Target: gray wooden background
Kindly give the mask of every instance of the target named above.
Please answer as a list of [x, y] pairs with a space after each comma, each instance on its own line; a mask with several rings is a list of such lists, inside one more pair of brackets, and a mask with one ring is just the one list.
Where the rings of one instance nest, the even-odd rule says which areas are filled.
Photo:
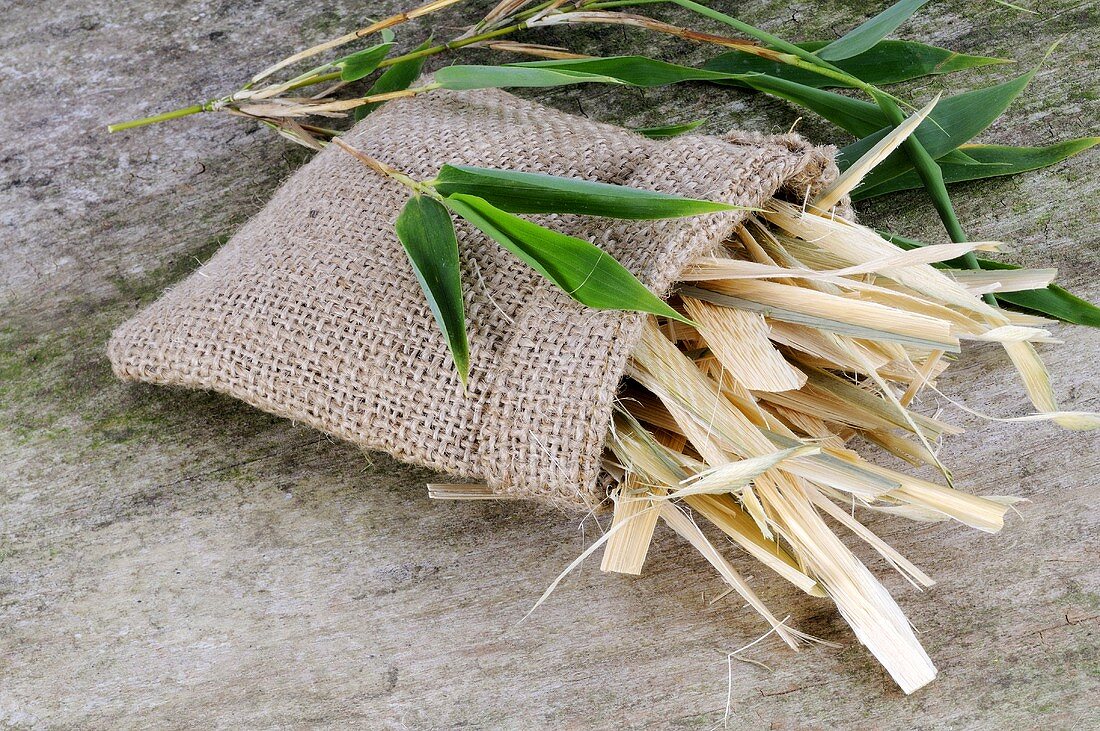
[[[422, 484], [433, 477], [218, 396], [117, 383], [103, 354], [109, 330], [205, 260], [308, 155], [247, 123], [210, 115], [126, 134], [106, 136], [105, 123], [164, 110], [229, 91], [264, 64], [398, 8], [394, 0], [97, 2], [0, 2], [0, 681], [0, 726], [19, 728], [715, 728], [724, 724], [728, 653], [757, 637], [765, 627], [734, 599], [708, 604], [722, 585], [694, 553], [664, 531], [641, 578], [601, 575], [595, 560], [575, 572], [530, 620], [516, 624], [545, 587], [597, 532], [593, 523], [526, 505], [430, 503]], [[912, 697], [902, 696], [825, 601], [802, 596], [735, 556], [773, 608], [804, 629], [846, 646], [793, 653], [768, 640], [745, 654], [771, 668], [733, 663], [731, 728], [1084, 728], [1100, 726], [1100, 593], [1097, 438], [1039, 425], [984, 424], [947, 406], [947, 414], [976, 429], [948, 443], [943, 454], [966, 489], [1030, 497], [1001, 535], [989, 536], [956, 526], [873, 519], [873, 527], [942, 582], [920, 594], [871, 559], [908, 613], [941, 671], [940, 680]], [[1100, 10], [1095, 2], [1032, 2], [1039, 16], [987, 2], [935, 2], [903, 34], [965, 51], [1013, 56], [1020, 64], [908, 85], [914, 98], [1007, 78], [1037, 63], [1052, 40], [1066, 38], [1026, 95], [982, 140], [1037, 144], [1096, 133], [1100, 99]], [[1100, 246], [1096, 152], [1038, 173], [956, 188], [959, 213], [975, 238], [1008, 240], [1014, 261], [1060, 267], [1062, 282], [1097, 300]], [[711, 131], [736, 126], [786, 132], [800, 114], [788, 104], [715, 88], [694, 86], [650, 91], [594, 89], [540, 95], [553, 106], [632, 126], [709, 117]], [[836, 37], [883, 4], [800, 2], [738, 4], [741, 17], [797, 40]], [[973, 407], [1004, 416], [1026, 412], [1022, 393], [997, 347], [974, 347], [944, 387]], [[1067, 408], [1098, 409], [1098, 332], [1059, 327], [1066, 345], [1043, 347]], [[629, 31], [585, 29], [568, 36], [575, 49], [607, 53], [633, 49], [693, 63], [714, 52]], [[906, 194], [860, 209], [865, 220], [913, 236], [945, 240], [921, 194]], [[437, 17], [437, 38], [455, 32], [489, 5], [481, 1]], [[798, 128], [818, 142], [847, 140], [808, 118]], [[406, 44], [424, 37], [422, 25], [401, 32]]]

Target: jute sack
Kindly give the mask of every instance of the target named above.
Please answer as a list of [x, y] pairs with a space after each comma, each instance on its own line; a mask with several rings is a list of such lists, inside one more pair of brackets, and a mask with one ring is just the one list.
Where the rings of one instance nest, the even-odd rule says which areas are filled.
[[[409, 195], [405, 187], [372, 171], [332, 145], [283, 184], [271, 201], [201, 268], [114, 332], [108, 350], [115, 373], [122, 379], [215, 390], [371, 449], [462, 478], [485, 481], [501, 494], [530, 497], [569, 509], [591, 509], [603, 501], [601, 458], [618, 386], [643, 322], [638, 314], [587, 310], [474, 229], [458, 222], [471, 354], [469, 388], [464, 394], [442, 337], [393, 228], [395, 219]], [[500, 92], [439, 92], [389, 104], [360, 122], [344, 139], [364, 152], [419, 179], [431, 179], [446, 162], [569, 176], [754, 207], [775, 195], [800, 202], [836, 178], [832, 148], [815, 148], [793, 134], [773, 137], [734, 132], [723, 137], [689, 136], [655, 142], [620, 128], [588, 121]], [[539, 223], [595, 243], [623, 263], [653, 290], [663, 294], [688, 262], [720, 245], [746, 215], [740, 211], [677, 220], [629, 221], [573, 216], [536, 216]]]

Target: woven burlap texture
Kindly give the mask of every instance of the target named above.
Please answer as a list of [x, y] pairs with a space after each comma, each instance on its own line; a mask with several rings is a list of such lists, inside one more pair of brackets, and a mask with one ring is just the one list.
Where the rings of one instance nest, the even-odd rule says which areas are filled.
[[[218, 391], [370, 449], [462, 478], [487, 481], [499, 493], [536, 498], [564, 508], [588, 510], [606, 499], [600, 484], [601, 457], [618, 386], [642, 322], [637, 314], [586, 310], [473, 228], [458, 222], [471, 354], [469, 389], [464, 393], [432, 315], [393, 229], [409, 191], [372, 171], [332, 145], [283, 183], [270, 202], [203, 266], [113, 333], [108, 350], [115, 373], [124, 379]], [[733, 133], [724, 137], [684, 136], [662, 142], [556, 111], [502, 92], [440, 92], [388, 104], [353, 127], [345, 141], [418, 179], [430, 179], [447, 162], [582, 178], [755, 207], [777, 194], [799, 201], [836, 177], [832, 148], [814, 148], [798, 137]], [[561, 215], [534, 217], [540, 223], [595, 243], [618, 259], [655, 291], [664, 293], [687, 262], [721, 244], [745, 215], [732, 212], [679, 220], [631, 221]]]

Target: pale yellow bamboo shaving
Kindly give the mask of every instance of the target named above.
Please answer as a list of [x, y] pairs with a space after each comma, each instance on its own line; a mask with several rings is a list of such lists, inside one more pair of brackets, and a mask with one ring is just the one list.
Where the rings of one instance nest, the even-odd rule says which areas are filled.
[[806, 437], [825, 446], [843, 449], [844, 439], [841, 434], [842, 430], [830, 428], [818, 415], [813, 415], [774, 404], [770, 404], [769, 410]]
[[1035, 349], [1029, 342], [1016, 340], [1002, 343], [1009, 356], [1020, 375], [1026, 390], [1034, 406], [1039, 412], [1048, 414], [1050, 419], [1065, 429], [1077, 431], [1091, 430], [1100, 427], [1100, 416], [1082, 412], [1060, 412], [1051, 384], [1048, 371]]
[[903, 576], [915, 586], [932, 587], [936, 582], [864, 525], [843, 510], [830, 500], [816, 491], [812, 491], [810, 495], [812, 502], [818, 507], [847, 528], [873, 548], [884, 558]]
[[1012, 343], [1021, 342], [1028, 342], [1061, 343], [1062, 341], [1052, 337], [1049, 331], [1040, 328], [1028, 327], [1016, 325], [1003, 325], [975, 335], [965, 336], [969, 339], [988, 342]]
[[917, 128], [932, 111], [940, 99], [939, 93], [929, 103], [899, 124], [894, 129], [862, 156], [848, 167], [812, 204], [816, 207], [826, 211], [831, 209], [860, 184], [864, 177], [903, 143]]
[[818, 597], [827, 596], [818, 582], [801, 571], [797, 561], [784, 549], [772, 540], [765, 538], [760, 532], [756, 522], [728, 497], [705, 495], [687, 496], [684, 501], [692, 510], [702, 515], [756, 559], [785, 579], [808, 594]]
[[[976, 318], [973, 313], [960, 312], [912, 291], [888, 280], [879, 278], [874, 283], [851, 280], [847, 283], [844, 297], [877, 303], [881, 305], [938, 319], [949, 323], [953, 333], [957, 336], [964, 334], [978, 334], [988, 329], [988, 325]], [[881, 347], [889, 344], [877, 343]]]
[[906, 391], [899, 400], [902, 405], [909, 406], [921, 389], [935, 378], [937, 367], [941, 364], [944, 353], [937, 350], [930, 353], [925, 362], [911, 382]]
[[920, 466], [926, 464], [935, 464], [935, 456], [928, 451], [926, 447], [920, 444], [886, 430], [859, 431], [863, 437], [901, 459], [915, 466]]
[[[878, 386], [880, 391], [894, 408], [897, 415], [901, 417], [909, 428], [911, 432], [915, 434], [926, 451], [933, 459], [933, 464], [938, 468], [950, 485], [952, 481], [952, 476], [950, 471], [938, 458], [931, 445], [925, 432], [918, 423], [916, 416], [903, 406], [889, 385], [877, 371], [868, 367], [870, 377]], [[858, 358], [858, 354], [853, 354]]]
[[762, 315], [713, 305], [685, 296], [683, 303], [690, 318], [699, 325], [699, 331], [713, 353], [722, 363], [734, 379], [749, 389], [765, 391], [784, 391], [800, 388], [806, 381], [805, 375], [786, 361], [769, 340], [769, 329]]
[[870, 337], [885, 339], [892, 335], [897, 341], [940, 346], [947, 350], [958, 350], [958, 341], [951, 331], [949, 323], [939, 319], [877, 304], [844, 298], [800, 287], [767, 281], [743, 280], [722, 280], [706, 283], [706, 289], [690, 287], [684, 289], [684, 294], [718, 304], [727, 304], [727, 300], [707, 295], [709, 291], [734, 299], [727, 305], [746, 309], [754, 303], [774, 319], [787, 319], [781, 312], [801, 314], [810, 322], [817, 320], [819, 327], [847, 334], [860, 334], [870, 330]]
[[974, 293], [999, 292], [1011, 292], [1045, 288], [1053, 281], [1057, 274], [1057, 269], [1047, 268], [1041, 269], [994, 270], [946, 270], [947, 274]]
[[[894, 255], [896, 248], [873, 230], [837, 217], [817, 215], [811, 211], [804, 211], [789, 203], [772, 199], [764, 216], [772, 223], [791, 234], [830, 252], [853, 264], [859, 264]], [[942, 272], [926, 265], [905, 267], [887, 267], [879, 270], [881, 275], [887, 276], [919, 293], [929, 296], [937, 300], [981, 314], [994, 322], [1001, 322], [1004, 318], [994, 309]]]
[[859, 640], [868, 648], [906, 693], [911, 693], [934, 679], [936, 670], [927, 654], [917, 640], [906, 618], [887, 591], [826, 525], [816, 511], [808, 495], [814, 488], [796, 480], [783, 478], [769, 493], [762, 492], [766, 486], [759, 482], [761, 496], [776, 514], [776, 520], [784, 536], [831, 597]]
[[[826, 333], [809, 326], [770, 320], [770, 335], [773, 341], [802, 352], [813, 357], [823, 366], [830, 366], [848, 372], [862, 373], [860, 364], [849, 355], [848, 347], [859, 349], [867, 360], [878, 370], [887, 364], [890, 360], [877, 353], [868, 351], [863, 345], [844, 336]], [[840, 347], [838, 340], [845, 343], [847, 347]]]
[[[899, 418], [899, 405], [890, 399], [883, 399], [881, 393], [877, 394], [872, 393], [866, 388], [826, 371], [808, 369], [807, 374], [811, 385], [815, 388], [832, 394], [834, 398], [845, 402], [854, 410], [858, 409], [873, 415], [896, 426], [914, 431], [918, 431], [930, 437], [937, 437], [943, 434], [960, 434], [963, 430], [958, 427], [907, 409], [901, 409], [905, 415]], [[879, 382], [880, 391], [884, 392], [889, 390], [885, 382]]]
[[[640, 574], [646, 558], [658, 517], [658, 512], [650, 509], [654, 504], [641, 494], [643, 489], [635, 475], [628, 474], [621, 486], [615, 500], [612, 526], [629, 521], [629, 524], [615, 534], [607, 543], [601, 564], [601, 571], [636, 575]], [[652, 493], [650, 489], [644, 488], [645, 492]]]
[[521, 500], [525, 498], [507, 494], [496, 494], [489, 485], [478, 483], [461, 483], [457, 484], [443, 483], [427, 483], [429, 498], [443, 500]]
[[689, 495], [735, 493], [761, 474], [786, 461], [808, 455], [821, 453], [820, 446], [806, 445], [778, 451], [768, 455], [744, 459], [714, 466], [707, 470], [683, 479], [678, 487], [660, 499], [679, 499]]
[[[799, 588], [813, 596], [825, 596], [818, 583], [800, 571], [796, 562], [783, 548], [761, 533], [754, 521], [727, 496], [705, 495], [686, 496], [684, 500], [692, 509], [700, 512], [751, 555]], [[620, 459], [632, 469], [646, 474], [648, 479], [671, 485], [686, 477], [685, 473], [670, 465], [661, 446], [631, 425], [617, 422], [614, 430], [612, 443]], [[706, 465], [691, 464], [689, 468], [701, 471]], [[679, 455], [686, 463], [694, 462]]]
[[[635, 364], [628, 368], [628, 373], [656, 395], [678, 422], [678, 428], [709, 461], [713, 458], [719, 463], [729, 462], [728, 452], [741, 457], [766, 455], [778, 449], [771, 441], [776, 438], [766, 436], [726, 399], [712, 380], [707, 378], [652, 326], [644, 330], [641, 344], [634, 354]], [[794, 473], [857, 495], [873, 497], [895, 488], [899, 483], [888, 480], [885, 485], [876, 474], [862, 468], [846, 469], [842, 463], [819, 459], [822, 455], [813, 455], [805, 459], [783, 466]], [[647, 344], [662, 352], [660, 357], [654, 357]], [[652, 375], [648, 369], [655, 370], [659, 377]], [[645, 367], [639, 367], [638, 360], [642, 360]], [[671, 348], [665, 351], [662, 341]], [[700, 412], [705, 405], [707, 414]], [[781, 446], [795, 446], [789, 443]]]
[[865, 468], [896, 480], [902, 485], [899, 489], [886, 493], [884, 497], [891, 498], [940, 513], [979, 530], [991, 533], [999, 532], [1004, 527], [1004, 516], [1008, 509], [1005, 504], [983, 497], [974, 495], [927, 481], [908, 474], [897, 472], [872, 463], [864, 463]]
[[680, 276], [680, 281], [706, 281], [726, 279], [774, 279], [779, 278], [828, 281], [834, 284], [850, 285], [845, 278], [874, 273], [898, 267], [907, 267], [940, 262], [956, 258], [972, 251], [998, 251], [1001, 245], [997, 242], [967, 242], [926, 246], [908, 251], [896, 249], [893, 253], [856, 265], [841, 268], [816, 270], [803, 267], [790, 267], [769, 265], [756, 262], [720, 257], [706, 257], [693, 262]]

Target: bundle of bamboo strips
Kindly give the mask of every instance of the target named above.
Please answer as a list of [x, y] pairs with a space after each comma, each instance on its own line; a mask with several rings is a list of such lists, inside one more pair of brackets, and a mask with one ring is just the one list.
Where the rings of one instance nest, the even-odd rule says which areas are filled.
[[[949, 473], [938, 462], [932, 442], [961, 430], [908, 408], [921, 389], [932, 386], [963, 339], [994, 341], [1005, 346], [1041, 416], [1073, 429], [1096, 426], [1095, 415], [1057, 411], [1047, 374], [1031, 343], [1050, 340], [1041, 320], [992, 308], [979, 296], [1002, 285], [929, 266], [992, 244], [952, 244], [899, 253], [874, 232], [814, 206], [800, 207], [778, 200], [739, 229], [722, 253], [689, 266], [673, 301], [699, 328], [650, 319], [634, 356], [608, 443], [607, 468], [619, 478], [602, 569], [631, 574], [640, 573], [658, 518], [688, 540], [792, 648], [808, 638], [777, 620], [688, 515], [699, 515], [780, 576], [812, 595], [831, 597], [856, 634], [907, 693], [934, 679], [936, 671], [895, 601], [825, 521], [825, 515], [866, 542], [914, 585], [931, 586], [934, 581], [854, 518], [854, 505], [924, 521], [953, 519], [983, 531], [998, 532], [1014, 497], [972, 495], [952, 488]], [[946, 486], [871, 463], [844, 445], [856, 435], [915, 466], [930, 464], [943, 470]], [[1028, 272], [1025, 277], [1046, 279], [1048, 272]]]

